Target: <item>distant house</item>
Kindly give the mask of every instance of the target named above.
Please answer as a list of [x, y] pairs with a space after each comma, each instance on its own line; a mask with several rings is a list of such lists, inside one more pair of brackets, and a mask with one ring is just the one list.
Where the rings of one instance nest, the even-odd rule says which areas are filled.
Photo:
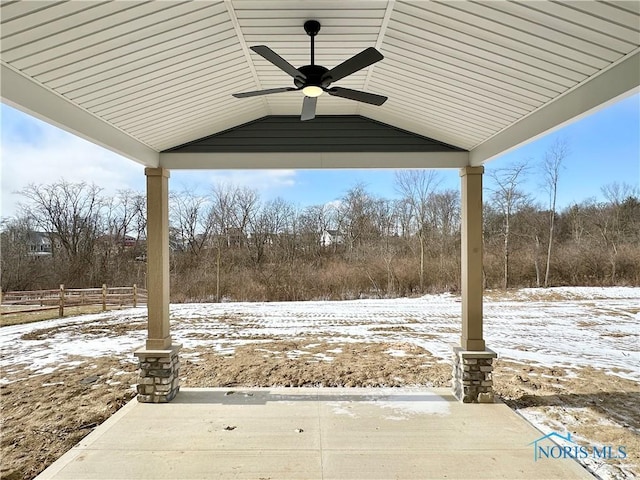
[[321, 235], [320, 242], [321, 246], [339, 245], [344, 243], [344, 235], [337, 230], [327, 230], [329, 229], [323, 231]]
[[130, 249], [138, 245], [138, 239], [132, 236], [126, 234], [123, 236], [111, 234], [106, 234], [98, 237], [97, 240], [99, 245], [105, 250], [115, 246], [120, 247], [124, 249]]
[[246, 236], [241, 228], [232, 227], [227, 229], [225, 233], [226, 241], [228, 247], [241, 247], [245, 245], [247, 241], [247, 237]]
[[129, 235], [125, 235], [120, 241], [121, 245], [126, 248], [131, 248], [136, 246], [138, 242], [138, 239]]
[[52, 248], [51, 235], [45, 232], [41, 232], [31, 231], [28, 235], [27, 240], [27, 244], [26, 246], [30, 255], [37, 256], [43, 256], [52, 255]]

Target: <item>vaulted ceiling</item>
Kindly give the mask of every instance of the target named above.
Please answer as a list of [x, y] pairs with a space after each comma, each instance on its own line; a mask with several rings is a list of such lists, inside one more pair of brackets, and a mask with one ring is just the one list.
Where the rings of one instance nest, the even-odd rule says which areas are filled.
[[181, 167], [174, 163], [163, 164], [163, 151], [269, 115], [299, 115], [303, 97], [300, 91], [243, 99], [232, 98], [232, 93], [293, 85], [291, 78], [248, 48], [254, 45], [267, 45], [296, 67], [309, 64], [309, 40], [302, 27], [305, 20], [316, 19], [323, 25], [316, 39], [316, 62], [329, 68], [372, 45], [384, 55], [385, 59], [335, 84], [388, 96], [390, 100], [378, 107], [326, 95], [319, 97], [317, 115], [360, 115], [469, 151], [463, 163], [477, 164], [632, 92], [637, 92], [640, 84], [640, 1], [524, 1], [512, 2], [344, 0], [326, 1], [262, 0], [115, 2], [77, 1], [5, 1], [0, 4], [2, 85], [3, 101], [149, 166]]

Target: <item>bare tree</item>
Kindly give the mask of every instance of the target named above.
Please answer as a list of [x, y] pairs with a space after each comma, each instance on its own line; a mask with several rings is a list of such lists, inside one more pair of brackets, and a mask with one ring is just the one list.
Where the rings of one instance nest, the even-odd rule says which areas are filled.
[[170, 200], [170, 212], [172, 223], [179, 237], [183, 247], [193, 254], [198, 256], [206, 245], [210, 238], [212, 227], [213, 229], [210, 200], [206, 197], [201, 195], [197, 195], [194, 191], [185, 189], [181, 192], [171, 195]]
[[343, 227], [350, 253], [353, 253], [355, 247], [360, 246], [369, 241], [377, 235], [374, 219], [374, 212], [375, 200], [366, 190], [364, 185], [358, 184], [350, 189], [343, 198], [338, 207], [340, 219], [339, 222]]
[[[242, 300], [287, 300], [408, 294], [419, 291], [419, 240], [423, 240], [423, 289], [451, 290], [459, 284], [459, 192], [450, 190], [435, 190], [435, 180], [408, 177], [404, 183], [407, 194], [393, 201], [374, 197], [361, 186], [350, 189], [338, 202], [307, 208], [300, 212], [284, 199], [261, 202], [255, 191], [233, 185], [217, 185], [204, 199], [191, 192], [177, 192], [172, 199], [172, 240], [171, 271], [174, 282], [172, 293], [174, 301], [199, 300], [227, 297]], [[131, 247], [135, 237], [143, 234], [145, 222], [144, 195], [125, 190], [112, 197], [101, 196], [97, 187], [59, 183], [30, 188], [22, 216], [0, 223], [2, 288], [34, 289], [55, 287], [59, 282], [81, 287], [109, 284], [143, 283], [139, 251]], [[557, 211], [554, 225], [551, 275], [548, 280], [577, 285], [640, 284], [640, 198], [637, 188], [619, 183], [602, 187], [603, 201], [591, 200]], [[487, 286], [543, 286], [550, 216], [548, 206], [532, 203], [522, 189], [526, 169], [523, 164], [488, 173], [487, 200], [484, 206], [484, 278]], [[321, 237], [326, 229], [333, 236], [337, 228], [351, 249], [332, 241], [333, 248], [321, 248]], [[53, 239], [53, 256], [44, 232]], [[127, 249], [122, 242], [126, 235]]]
[[226, 183], [215, 184], [210, 193], [211, 207], [209, 221], [216, 251], [216, 300], [220, 302], [221, 294], [221, 276], [222, 254], [223, 248], [238, 248], [246, 246], [245, 241], [250, 220], [254, 215], [259, 206], [259, 199], [256, 191]]
[[260, 201], [259, 196], [256, 190], [245, 187], [237, 187], [233, 196], [234, 201], [232, 207], [232, 226], [238, 229], [244, 235], [246, 235], [250, 220], [259, 210]]
[[137, 242], [143, 234], [146, 228], [146, 198], [143, 194], [130, 190], [119, 190], [115, 196], [105, 200], [103, 220], [105, 224], [104, 228], [113, 244], [121, 251], [125, 244], [124, 240], [129, 235], [134, 237]]
[[549, 148], [545, 153], [543, 165], [543, 172], [545, 183], [545, 187], [549, 195], [549, 233], [544, 284], [545, 289], [549, 284], [549, 280], [553, 241], [556, 215], [556, 206], [558, 186], [561, 168], [563, 162], [569, 154], [569, 147], [566, 140], [558, 138]]
[[90, 277], [93, 272], [91, 268], [96, 244], [100, 235], [104, 234], [101, 228], [104, 200], [100, 195], [101, 189], [94, 184], [78, 183], [70, 183], [63, 180], [52, 184], [44, 185], [30, 184], [18, 193], [30, 201], [27, 205], [21, 205], [25, 215], [31, 219], [37, 227], [50, 234], [54, 245], [59, 245], [68, 258], [68, 281], [81, 282], [83, 278]]
[[374, 220], [378, 231], [380, 232], [381, 240], [378, 244], [379, 256], [384, 262], [386, 273], [386, 291], [388, 295], [395, 291], [395, 278], [393, 270], [393, 264], [397, 251], [398, 207], [399, 202], [385, 199], [379, 199], [375, 201], [374, 210]]
[[303, 210], [299, 217], [301, 239], [303, 244], [303, 250], [315, 253], [319, 253], [320, 241], [323, 233], [330, 228], [330, 208], [326, 204], [307, 207]]
[[416, 233], [419, 239], [420, 251], [419, 283], [421, 292], [424, 292], [425, 278], [425, 248], [427, 228], [429, 221], [429, 205], [430, 197], [441, 180], [438, 174], [433, 170], [403, 170], [396, 173], [395, 181], [397, 190], [403, 197], [407, 205], [410, 205], [411, 215], [416, 226]]
[[411, 204], [407, 200], [403, 198], [398, 201], [396, 206], [398, 218], [399, 234], [403, 239], [407, 239], [411, 237], [412, 212], [412, 208]]
[[599, 212], [598, 218], [595, 223], [599, 230], [605, 245], [609, 250], [609, 256], [611, 268], [611, 283], [615, 284], [617, 280], [617, 270], [620, 245], [630, 240], [637, 243], [640, 238], [639, 232], [633, 235], [633, 230], [637, 230], [638, 224], [637, 215], [639, 210], [638, 205], [639, 193], [638, 188], [625, 183], [613, 182], [602, 187], [602, 192], [608, 204], [602, 206]]
[[221, 298], [221, 273], [222, 247], [230, 247], [229, 230], [231, 226], [232, 222], [235, 194], [235, 188], [228, 184], [219, 183], [213, 187], [210, 193], [211, 203], [212, 204], [210, 221], [212, 226], [212, 231], [216, 253], [216, 301], [219, 302]]
[[[37, 246], [35, 240], [42, 237], [35, 231], [28, 217], [20, 216], [16, 217], [0, 221], [0, 243], [1, 283], [3, 291], [12, 290], [32, 290], [40, 288], [47, 288], [47, 282], [51, 280], [51, 274], [52, 267], [48, 253], [42, 254], [36, 250]], [[35, 251], [32, 251], [31, 246]]]
[[255, 263], [260, 264], [264, 258], [268, 249], [273, 250], [278, 244], [282, 238], [291, 232], [293, 210], [290, 205], [281, 198], [277, 198], [261, 205], [253, 211], [254, 214], [249, 216], [249, 227], [251, 232], [250, 247], [250, 252]]
[[491, 199], [493, 204], [502, 215], [503, 224], [502, 228], [503, 242], [503, 288], [507, 289], [509, 287], [511, 234], [512, 225], [511, 224], [513, 216], [521, 207], [529, 202], [529, 198], [520, 188], [520, 184], [523, 180], [527, 169], [527, 162], [521, 162], [513, 165], [513, 166], [489, 172], [489, 177], [493, 180], [494, 186], [491, 190]]
[[458, 191], [449, 189], [431, 194], [431, 202], [434, 213], [435, 224], [443, 236], [448, 237], [452, 237], [460, 228], [460, 195]]

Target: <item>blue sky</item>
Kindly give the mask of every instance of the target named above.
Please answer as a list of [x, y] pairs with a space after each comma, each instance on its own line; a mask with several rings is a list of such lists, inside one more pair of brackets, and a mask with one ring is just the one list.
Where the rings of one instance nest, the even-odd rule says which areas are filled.
[[[638, 188], [640, 184], [640, 95], [636, 94], [498, 158], [486, 165], [487, 170], [507, 167], [515, 162], [530, 159], [534, 162], [523, 188], [542, 204], [548, 200], [542, 188], [541, 167], [545, 152], [558, 137], [566, 140], [571, 150], [560, 176], [558, 199], [560, 208], [591, 198], [602, 200], [601, 187], [614, 182], [625, 183]], [[127, 188], [142, 191], [144, 187], [144, 167], [3, 104], [0, 108], [2, 169], [1, 174], [2, 199], [0, 215], [6, 217], [14, 215], [20, 198], [15, 192], [30, 183], [41, 184], [59, 180], [95, 182], [108, 193]], [[398, 197], [394, 185], [394, 170], [273, 170], [264, 171], [173, 171], [169, 187], [174, 191], [198, 189], [205, 192], [215, 182], [229, 182], [256, 188], [263, 199], [281, 197], [301, 206], [327, 203], [338, 199], [358, 183], [363, 183], [371, 194], [386, 198]], [[459, 189], [458, 169], [440, 170], [441, 188]]]

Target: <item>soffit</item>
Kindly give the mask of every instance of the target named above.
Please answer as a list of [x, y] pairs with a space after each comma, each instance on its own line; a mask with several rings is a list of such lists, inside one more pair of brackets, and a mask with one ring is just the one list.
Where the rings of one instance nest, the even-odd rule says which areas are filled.
[[[299, 91], [242, 100], [231, 97], [234, 92], [291, 85], [291, 78], [248, 49], [250, 45], [266, 44], [297, 67], [309, 63], [309, 41], [301, 25], [312, 17], [323, 24], [316, 41], [316, 62], [330, 68], [371, 45], [383, 52], [384, 60], [335, 84], [343, 87], [361, 89], [390, 97], [381, 108], [324, 95], [318, 101], [318, 115], [362, 115], [469, 151], [477, 148], [627, 59], [637, 59], [640, 42], [640, 2], [523, 1], [519, 2], [355, 1], [295, 1], [231, 0], [215, 2], [84, 2], [4, 2], [0, 5], [2, 66], [6, 70], [72, 106], [111, 132], [102, 143], [109, 147], [109, 139], [125, 136], [156, 153], [268, 115], [297, 115], [303, 102]], [[603, 93], [600, 103], [638, 84], [637, 75], [615, 91]], [[14, 100], [13, 83], [3, 90], [3, 97], [19, 108], [30, 99]], [[127, 156], [150, 164], [135, 150]], [[54, 117], [56, 109], [51, 108], [43, 117]]]

